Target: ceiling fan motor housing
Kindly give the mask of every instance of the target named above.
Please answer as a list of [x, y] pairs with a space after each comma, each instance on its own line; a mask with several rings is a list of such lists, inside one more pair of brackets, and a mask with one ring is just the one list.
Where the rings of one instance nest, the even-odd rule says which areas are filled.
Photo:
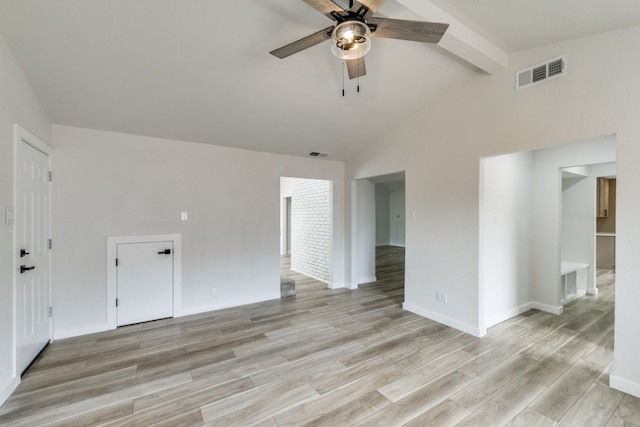
[[342, 59], [355, 59], [363, 56], [371, 49], [371, 31], [368, 25], [358, 20], [347, 20], [337, 25], [332, 33], [332, 51], [334, 55]]

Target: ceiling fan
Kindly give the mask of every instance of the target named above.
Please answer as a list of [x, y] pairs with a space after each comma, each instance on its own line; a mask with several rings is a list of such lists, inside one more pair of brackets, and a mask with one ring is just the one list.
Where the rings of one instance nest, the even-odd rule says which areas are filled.
[[379, 37], [423, 42], [428, 43], [438, 43], [448, 27], [448, 24], [384, 18], [371, 16], [378, 10], [385, 0], [349, 0], [349, 8], [346, 9], [331, 0], [302, 0], [307, 4], [336, 22], [333, 26], [328, 27], [287, 45], [269, 52], [273, 55], [281, 59], [330, 39], [332, 40], [331, 51], [336, 56], [346, 61], [349, 78], [352, 79], [366, 75], [364, 55], [368, 52], [371, 46], [371, 37]]

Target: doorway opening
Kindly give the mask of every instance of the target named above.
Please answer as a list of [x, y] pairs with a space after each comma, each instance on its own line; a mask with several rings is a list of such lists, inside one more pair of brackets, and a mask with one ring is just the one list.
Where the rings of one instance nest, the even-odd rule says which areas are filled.
[[[602, 164], [615, 165], [616, 155], [615, 135], [564, 144], [548, 148], [503, 155], [481, 159], [480, 170], [480, 253], [479, 265], [480, 317], [481, 328], [487, 328], [531, 309], [536, 309], [555, 314], [562, 314], [564, 305], [581, 294], [596, 293], [596, 202], [596, 177], [602, 175]], [[583, 280], [582, 291], [574, 281]]]
[[333, 224], [333, 182], [328, 180], [285, 177], [281, 177], [280, 184], [280, 240], [281, 272], [290, 270], [324, 283], [332, 288], [332, 273], [331, 268], [332, 260]]
[[385, 280], [398, 284], [404, 289], [406, 230], [406, 216], [405, 171], [401, 172], [355, 180], [352, 187], [353, 192], [352, 233], [353, 248], [352, 263], [352, 288], [376, 281]]

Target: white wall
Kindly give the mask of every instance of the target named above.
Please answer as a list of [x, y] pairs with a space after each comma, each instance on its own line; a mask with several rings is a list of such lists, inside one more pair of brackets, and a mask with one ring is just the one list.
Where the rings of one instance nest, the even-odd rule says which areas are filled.
[[484, 294], [484, 315], [480, 318], [485, 320], [484, 327], [489, 327], [525, 311], [531, 308], [531, 296], [529, 278], [529, 214], [531, 203], [533, 156], [530, 151], [486, 158], [481, 162], [480, 193], [480, 284]]
[[390, 241], [390, 208], [389, 191], [385, 188], [383, 184], [377, 183], [375, 186], [375, 211], [376, 233], [376, 246], [382, 246], [389, 245]]
[[280, 255], [287, 255], [287, 250], [291, 251], [287, 246], [287, 209], [287, 198], [292, 197], [292, 185], [294, 178], [285, 177], [281, 177], [280, 184]]
[[351, 190], [352, 199], [351, 206], [352, 223], [356, 225], [352, 230], [351, 241], [353, 242], [351, 258], [351, 281], [350, 286], [353, 290], [360, 284], [372, 282], [376, 280], [375, 271], [375, 229], [376, 225], [375, 212], [375, 185], [368, 180], [364, 179], [352, 181]]
[[331, 240], [332, 216], [331, 191], [332, 183], [326, 180], [298, 179], [293, 180], [292, 187], [291, 230], [291, 269], [307, 276], [328, 284], [332, 287], [330, 271], [331, 253]]
[[405, 225], [406, 221], [405, 206], [405, 191], [393, 191], [389, 193], [389, 209], [390, 245], [404, 247], [406, 242], [405, 237]]
[[[178, 315], [198, 312], [280, 297], [279, 284], [279, 222], [280, 176], [293, 176], [333, 180], [333, 203], [338, 213], [344, 210], [343, 163], [255, 152], [208, 145], [53, 125], [53, 137], [55, 149], [54, 214], [54, 305], [56, 309], [56, 336], [69, 336], [104, 329], [106, 324], [106, 267], [106, 236], [178, 233], [182, 235], [182, 305]], [[336, 283], [344, 283], [343, 218], [339, 213], [333, 221], [333, 251], [335, 255], [332, 268]], [[189, 221], [180, 221], [180, 211], [189, 211]], [[211, 287], [218, 288], [217, 297], [211, 298]]]
[[[561, 168], [611, 162], [616, 162], [616, 146], [615, 137], [605, 137], [585, 141], [563, 144], [556, 147], [538, 150], [533, 153], [534, 166], [533, 171], [532, 214], [531, 251], [531, 284], [533, 292], [533, 300], [539, 304], [539, 308], [558, 312], [562, 311], [559, 292], [560, 270], [561, 203], [562, 199]], [[568, 261], [580, 261], [592, 264], [593, 260], [588, 260], [588, 254], [595, 254], [595, 217], [591, 211], [586, 219], [581, 215], [578, 234], [582, 248], [565, 254], [580, 259], [564, 259]], [[595, 204], [595, 193], [591, 194], [592, 209]], [[589, 229], [589, 217], [593, 223]], [[574, 217], [578, 214], [573, 212]]]
[[14, 316], [13, 297], [14, 283], [14, 226], [5, 224], [5, 208], [14, 206], [14, 132], [13, 127], [16, 122], [46, 143], [51, 142], [51, 122], [6, 43], [5, 39], [0, 34], [0, 404], [2, 404], [20, 380], [14, 373]]
[[[405, 294], [405, 308], [477, 335], [484, 333], [480, 324], [479, 265], [479, 159], [486, 156], [527, 150], [608, 135], [616, 135], [618, 175], [617, 258], [617, 282], [615, 368], [611, 383], [640, 396], [640, 342], [635, 338], [640, 317], [636, 302], [640, 300], [640, 287], [636, 286], [640, 271], [640, 226], [637, 221], [640, 216], [640, 126], [637, 106], [640, 93], [637, 77], [640, 66], [640, 50], [636, 48], [640, 35], [640, 25], [630, 28], [578, 39], [511, 54], [508, 70], [491, 76], [480, 74], [444, 93], [396, 128], [381, 136], [379, 141], [351, 158], [347, 165], [347, 180], [382, 175], [391, 171], [406, 170], [407, 211], [416, 213], [407, 223]], [[516, 71], [564, 54], [568, 55], [567, 75], [520, 91], [514, 91], [514, 75]], [[448, 292], [448, 304], [436, 303], [436, 290]], [[534, 295], [554, 303], [558, 296]], [[443, 175], [448, 177], [446, 186], [438, 185]], [[538, 255], [540, 262], [548, 265], [549, 259]], [[535, 283], [541, 283], [544, 277], [535, 277]], [[548, 256], [557, 261], [557, 253]]]
[[578, 177], [562, 178], [561, 217], [560, 260], [566, 262], [574, 262], [585, 263], [589, 265], [586, 288], [593, 291], [595, 287], [595, 274], [595, 249], [596, 215], [596, 187], [595, 178], [588, 175], [584, 177]]

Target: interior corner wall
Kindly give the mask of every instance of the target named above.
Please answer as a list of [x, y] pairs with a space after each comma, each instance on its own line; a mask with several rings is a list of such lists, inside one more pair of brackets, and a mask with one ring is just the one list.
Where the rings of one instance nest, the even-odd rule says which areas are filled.
[[324, 180], [301, 179], [295, 178], [291, 183], [292, 204], [291, 209], [291, 269], [295, 271], [325, 283], [331, 284], [330, 264], [331, 258], [331, 221], [332, 215], [331, 192], [331, 182]]
[[351, 223], [356, 225], [351, 230], [352, 253], [351, 256], [351, 288], [357, 288], [358, 285], [375, 281], [375, 229], [376, 225], [375, 212], [375, 185], [366, 179], [352, 180], [351, 193], [351, 211], [352, 219]]
[[[617, 270], [616, 333], [616, 370], [621, 379], [637, 385], [640, 396], [640, 365], [630, 362], [640, 356], [640, 343], [633, 339], [632, 325], [640, 323], [640, 313], [626, 302], [640, 300], [640, 288], [634, 284], [640, 272], [640, 227], [635, 219], [640, 217], [640, 192], [635, 188], [640, 178], [640, 123], [637, 119], [637, 100], [640, 96], [636, 70], [640, 69], [640, 52], [635, 41], [640, 38], [640, 25], [511, 54], [507, 70], [489, 76], [479, 73], [442, 90], [442, 95], [379, 137], [377, 141], [351, 157], [347, 163], [347, 180], [383, 175], [391, 171], [404, 170], [406, 174], [406, 205], [409, 213], [406, 230], [405, 308], [422, 315], [473, 334], [482, 335], [484, 331], [480, 321], [479, 260], [479, 158], [523, 151], [615, 134], [618, 163]], [[551, 58], [566, 54], [569, 63], [567, 75], [523, 90], [514, 91], [514, 76], [517, 71]], [[550, 260], [556, 266], [559, 248], [555, 254], [535, 255], [547, 268]], [[532, 295], [554, 304], [559, 293], [553, 295]], [[448, 293], [447, 304], [436, 302], [436, 292]], [[559, 267], [552, 268], [551, 279], [555, 283]], [[544, 277], [536, 276], [532, 286], [542, 283]], [[448, 177], [446, 186], [438, 185], [444, 175]], [[555, 219], [559, 222], [559, 210], [554, 210]], [[559, 239], [558, 229], [549, 232]], [[357, 242], [351, 241], [352, 253]]]
[[587, 175], [579, 178], [566, 178], [562, 180], [561, 223], [560, 258], [561, 262], [575, 262], [588, 264], [587, 284], [585, 289], [595, 289], [595, 244], [596, 222], [596, 186], [595, 177]]
[[375, 186], [375, 211], [376, 233], [376, 246], [385, 246], [390, 244], [390, 194], [382, 184], [378, 183]]
[[285, 177], [281, 177], [280, 182], [280, 254], [283, 255], [287, 255], [287, 245], [287, 222], [287, 203], [286, 199], [292, 197], [292, 183], [294, 178]]
[[[338, 214], [333, 217], [332, 272], [338, 282], [344, 282], [344, 218], [339, 213], [344, 211], [344, 163], [257, 152], [212, 145], [53, 125], [56, 175], [53, 189], [54, 277], [55, 337], [73, 336], [107, 329], [107, 319], [106, 278], [106, 236], [160, 234], [180, 234], [182, 238], [182, 303], [177, 316], [271, 299], [280, 298], [279, 216], [280, 176], [293, 176], [333, 181], [332, 202]], [[181, 211], [189, 212], [189, 221], [180, 221]], [[217, 296], [213, 298], [210, 290], [217, 287]]]
[[480, 197], [481, 201], [480, 219], [481, 223], [480, 281], [484, 291], [484, 315], [485, 327], [489, 327], [530, 309], [531, 295], [529, 287], [529, 215], [531, 200], [533, 156], [529, 150], [520, 153], [491, 157], [482, 160]]
[[2, 35], [0, 35], [0, 212], [2, 216], [0, 220], [0, 406], [19, 382], [19, 378], [14, 371], [14, 271], [14, 226], [5, 222], [5, 209], [14, 207], [14, 123], [17, 123], [46, 143], [51, 142], [51, 121], [26, 78]]
[[390, 237], [389, 240], [391, 246], [405, 247], [405, 230], [406, 226], [405, 201], [405, 191], [393, 191], [389, 193], [389, 233]]

